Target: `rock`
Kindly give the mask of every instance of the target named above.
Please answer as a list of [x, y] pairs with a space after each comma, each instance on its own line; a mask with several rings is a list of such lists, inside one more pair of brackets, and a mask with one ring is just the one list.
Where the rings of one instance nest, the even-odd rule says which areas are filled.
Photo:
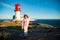
[[6, 25], [0, 25], [0, 27], [6, 27]]
[[40, 27], [51, 28], [55, 27], [54, 26], [47, 24], [41, 24], [40, 22]]
[[37, 27], [48, 28], [53, 28], [54, 26], [48, 24], [38, 23], [33, 23], [31, 22], [29, 26], [30, 27]]
[[[13, 26], [21, 26], [21, 22], [19, 21], [14, 21], [16, 22], [12, 21], [5, 21], [0, 23], [0, 27], [4, 27]], [[47, 24], [40, 23], [30, 22], [29, 25], [29, 27], [33, 28], [31, 27], [37, 27], [48, 28], [53, 28], [54, 26]]]

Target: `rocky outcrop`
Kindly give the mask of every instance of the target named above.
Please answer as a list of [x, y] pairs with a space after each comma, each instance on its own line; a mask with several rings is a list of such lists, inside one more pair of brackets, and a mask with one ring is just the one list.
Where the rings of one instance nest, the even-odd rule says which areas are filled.
[[0, 23], [0, 27], [4, 27], [13, 26], [21, 26], [21, 22], [19, 21], [5, 21]]
[[40, 23], [33, 23], [31, 22], [29, 26], [30, 27], [37, 27], [48, 28], [54, 28], [54, 26], [48, 24]]
[[[0, 23], [0, 27], [4, 27], [13, 26], [21, 26], [21, 21], [5, 21]], [[37, 27], [48, 28], [53, 28], [54, 26], [47, 24], [42, 23], [38, 23], [30, 22], [29, 25], [29, 27]]]

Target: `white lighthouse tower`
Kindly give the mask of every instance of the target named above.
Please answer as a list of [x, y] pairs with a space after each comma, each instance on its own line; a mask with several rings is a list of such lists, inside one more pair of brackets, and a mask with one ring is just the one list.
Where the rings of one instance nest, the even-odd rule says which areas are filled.
[[15, 11], [14, 9], [15, 13], [15, 20], [20, 20], [20, 15], [21, 11], [19, 6], [21, 5], [17, 4], [19, 3], [15, 4]]

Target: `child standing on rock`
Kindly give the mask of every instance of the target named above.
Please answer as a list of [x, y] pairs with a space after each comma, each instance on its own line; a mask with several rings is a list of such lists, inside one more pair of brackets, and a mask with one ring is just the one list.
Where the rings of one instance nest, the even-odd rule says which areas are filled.
[[24, 36], [27, 36], [28, 31], [29, 19], [28, 15], [26, 14], [25, 13], [24, 18], [22, 21], [22, 29], [24, 29]]

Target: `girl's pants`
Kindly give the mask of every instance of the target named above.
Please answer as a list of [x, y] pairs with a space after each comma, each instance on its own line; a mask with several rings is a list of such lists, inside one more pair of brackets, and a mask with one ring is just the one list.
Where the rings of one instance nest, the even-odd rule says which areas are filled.
[[28, 26], [24, 26], [24, 36], [27, 36], [28, 30]]

